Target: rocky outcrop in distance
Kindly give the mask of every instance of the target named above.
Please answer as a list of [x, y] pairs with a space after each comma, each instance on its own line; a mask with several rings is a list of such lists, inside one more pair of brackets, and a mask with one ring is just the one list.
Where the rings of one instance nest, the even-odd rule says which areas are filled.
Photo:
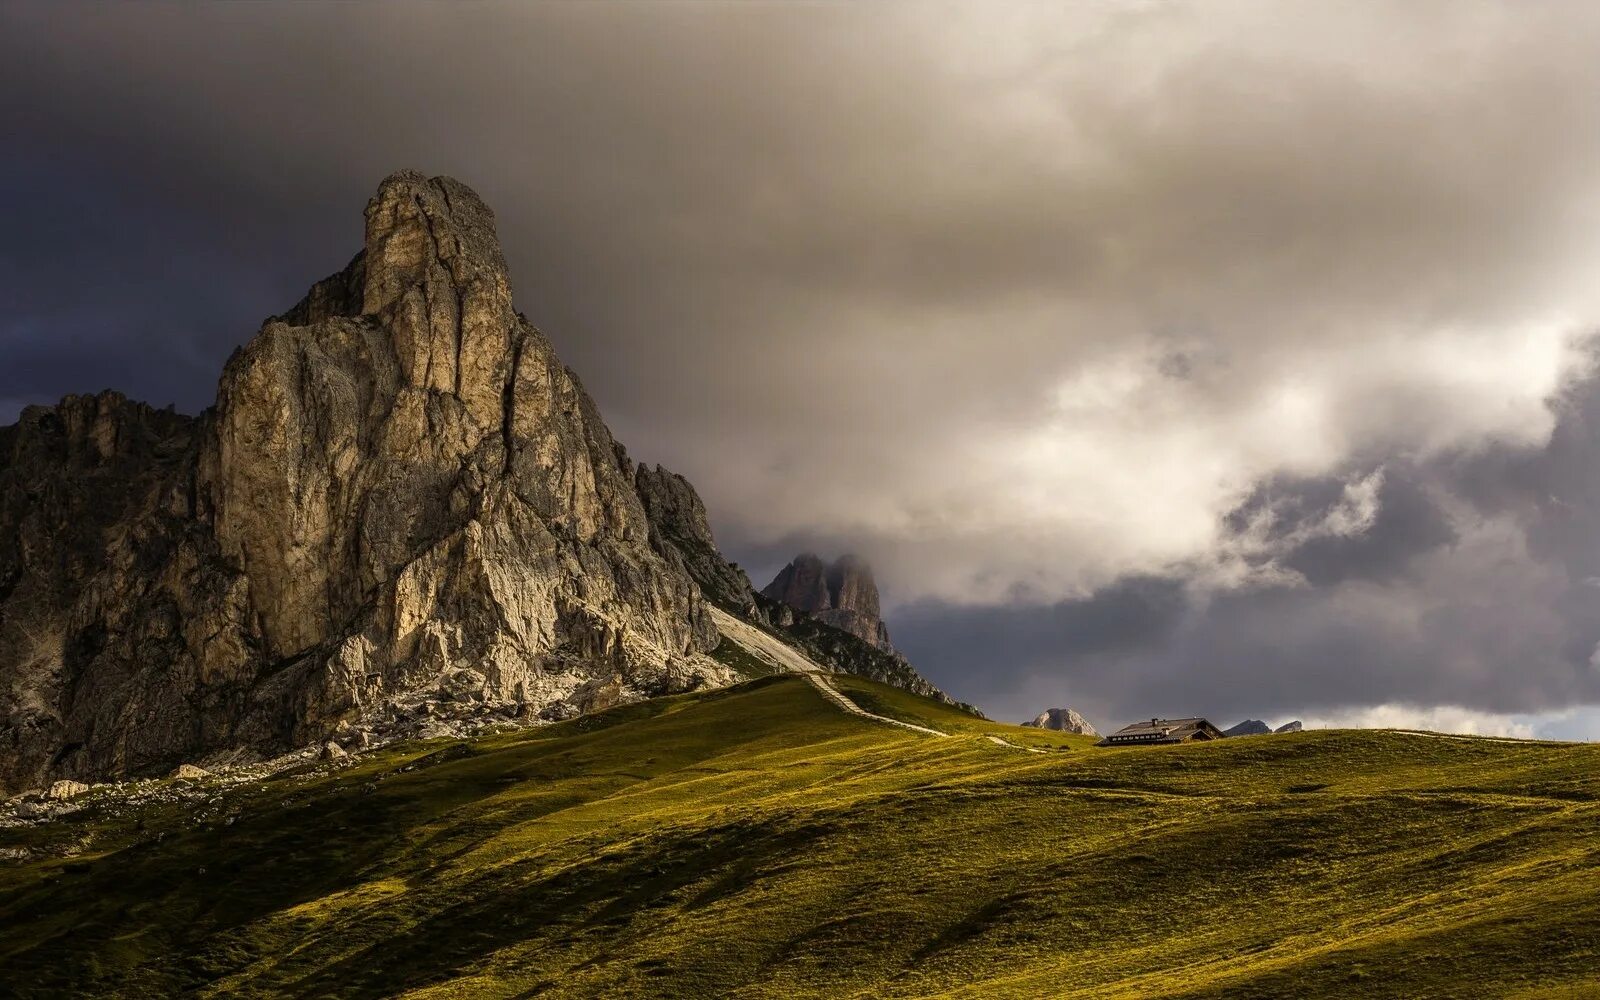
[[754, 615], [782, 631], [787, 640], [799, 645], [812, 657], [841, 670], [900, 687], [981, 715], [974, 706], [954, 700], [920, 675], [889, 640], [887, 628], [880, 618], [879, 593], [869, 567], [858, 556], [846, 555], [829, 565], [813, 554], [802, 554], [781, 570], [771, 583], [754, 597]]
[[796, 610], [806, 612], [818, 621], [855, 636], [887, 653], [896, 653], [881, 617], [879, 593], [869, 565], [856, 556], [848, 553], [828, 565], [814, 554], [804, 553], [785, 566], [762, 591], [762, 595]]
[[1051, 708], [1021, 725], [1029, 727], [1092, 736], [1100, 736], [1098, 732], [1087, 720], [1074, 710], [1069, 708]]
[[1263, 721], [1257, 720], [1245, 720], [1224, 731], [1224, 735], [1231, 737], [1240, 736], [1267, 735], [1266, 734], [1300, 732], [1303, 728], [1302, 723], [1298, 720], [1287, 723], [1275, 729]]
[[1231, 737], [1268, 734], [1272, 731], [1270, 726], [1259, 720], [1245, 720], [1223, 731], [1225, 736]]

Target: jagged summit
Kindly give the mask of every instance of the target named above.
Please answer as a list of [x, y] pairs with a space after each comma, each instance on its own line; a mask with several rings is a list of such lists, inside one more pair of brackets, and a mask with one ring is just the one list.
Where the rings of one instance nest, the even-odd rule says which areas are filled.
[[366, 210], [363, 247], [345, 270], [315, 284], [300, 303], [272, 320], [224, 366], [215, 406], [197, 419], [161, 412], [108, 393], [30, 409], [0, 436], [0, 789], [60, 776], [92, 777], [165, 768], [223, 746], [270, 747], [312, 740], [378, 706], [438, 694], [568, 713], [622, 699], [728, 681], [734, 674], [704, 655], [720, 641], [691, 575], [656, 551], [631, 464], [580, 385], [543, 336], [515, 311], [492, 213], [466, 185], [404, 171], [385, 178]]
[[1073, 709], [1067, 708], [1051, 708], [1029, 721], [1022, 723], [1024, 726], [1092, 736], [1100, 736], [1098, 732], [1086, 719]]
[[1272, 728], [1260, 720], [1247, 719], [1225, 730], [1224, 735], [1232, 737], [1254, 735], [1264, 735], [1272, 732]]
[[761, 593], [765, 596], [797, 610], [809, 613], [819, 621], [856, 636], [885, 652], [895, 653], [886, 626], [881, 619], [879, 593], [869, 565], [857, 555], [846, 554], [829, 564], [813, 553], [802, 553], [782, 569]]
[[1225, 735], [1232, 737], [1240, 736], [1263, 735], [1275, 733], [1290, 733], [1303, 731], [1302, 721], [1296, 720], [1275, 728], [1260, 720], [1245, 720], [1224, 731]]
[[722, 557], [713, 538], [705, 505], [689, 480], [658, 465], [651, 467], [641, 463], [634, 474], [635, 487], [651, 523], [653, 542], [666, 557], [682, 560], [687, 572], [699, 583], [706, 596], [726, 606], [748, 612], [753, 609], [753, 589], [745, 572]]

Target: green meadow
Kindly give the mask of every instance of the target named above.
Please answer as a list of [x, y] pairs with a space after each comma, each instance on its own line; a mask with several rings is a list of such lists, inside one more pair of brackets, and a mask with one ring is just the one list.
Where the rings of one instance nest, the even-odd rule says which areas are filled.
[[[774, 675], [720, 691], [650, 701], [516, 735], [385, 748], [342, 770], [306, 768], [226, 791], [198, 817], [188, 808], [115, 816], [102, 806], [44, 828], [0, 830], [0, 846], [89, 837], [80, 855], [0, 865], [0, 991], [18, 996], [879, 998], [1600, 997], [1600, 746], [1447, 738], [1377, 731], [1326, 731], [1163, 748], [1096, 750], [1088, 739], [992, 723], [894, 689], [842, 676], [837, 685], [866, 710], [946, 731], [942, 739], [845, 714], [799, 677]], [[1044, 753], [997, 745], [992, 734]]]

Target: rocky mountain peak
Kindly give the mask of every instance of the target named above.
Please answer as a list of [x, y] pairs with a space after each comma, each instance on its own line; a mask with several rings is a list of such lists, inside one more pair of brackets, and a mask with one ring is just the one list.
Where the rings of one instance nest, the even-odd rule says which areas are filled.
[[575, 376], [557, 359], [546, 338], [515, 311], [491, 211], [460, 182], [403, 171], [385, 179], [366, 209], [363, 247], [344, 270], [315, 284], [298, 305], [270, 320], [224, 367], [214, 408], [198, 419], [152, 410], [110, 393], [27, 410], [18, 426], [0, 429], [0, 730], [0, 790], [25, 781], [159, 771], [223, 746], [269, 748], [321, 739], [339, 723], [410, 698], [466, 697], [566, 712], [732, 678], [705, 654], [719, 639], [691, 574], [650, 544], [652, 529], [629, 462]]
[[866, 618], [876, 619], [880, 617], [879, 592], [869, 566], [859, 557], [853, 554], [845, 554], [828, 567], [826, 577], [829, 599], [834, 609], [852, 611]]
[[1272, 732], [1271, 727], [1259, 720], [1245, 720], [1223, 731], [1225, 735], [1231, 737], [1268, 734]]
[[881, 618], [879, 593], [869, 565], [857, 555], [846, 554], [829, 564], [813, 553], [802, 553], [784, 567], [761, 593], [765, 596], [800, 611], [806, 612], [824, 623], [854, 635], [887, 652], [895, 652]]
[[834, 607], [828, 583], [829, 566], [819, 557], [811, 553], [802, 553], [785, 566], [761, 593], [794, 609], [811, 613], [826, 611]]
[[1097, 731], [1087, 720], [1074, 710], [1069, 708], [1051, 708], [1037, 716], [1032, 720], [1021, 724], [1025, 726], [1063, 732], [1094, 736], [1100, 735]]
[[366, 209], [362, 314], [374, 318], [392, 335], [402, 377], [407, 384], [453, 394], [481, 428], [499, 426], [508, 416], [505, 405], [518, 337], [506, 267], [491, 212], [472, 190], [449, 178], [426, 179], [411, 171], [387, 177]]
[[1239, 736], [1262, 735], [1274, 733], [1290, 733], [1303, 731], [1302, 721], [1296, 720], [1275, 728], [1260, 720], [1246, 720], [1224, 731], [1225, 736]]

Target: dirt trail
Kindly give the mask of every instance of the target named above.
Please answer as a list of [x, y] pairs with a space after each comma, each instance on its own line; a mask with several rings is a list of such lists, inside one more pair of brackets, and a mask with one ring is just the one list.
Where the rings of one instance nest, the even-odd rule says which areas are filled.
[[[780, 672], [801, 674], [828, 700], [849, 714], [932, 736], [947, 737], [951, 734], [865, 711], [827, 679], [831, 671], [759, 628], [714, 606], [709, 609], [720, 632], [737, 643], [751, 654]], [[993, 734], [986, 738], [996, 745], [1031, 753], [1046, 753], [1050, 751], [1018, 745]]]
[[755, 656], [781, 672], [801, 674], [828, 700], [847, 713], [932, 736], [945, 737], [949, 734], [865, 711], [826, 680], [830, 671], [764, 631], [713, 606], [711, 612], [719, 631]]
[[1011, 742], [999, 736], [993, 734], [987, 736], [988, 740], [998, 745], [1017, 750], [1033, 753], [1047, 753], [1051, 751], [1040, 748], [1022, 746]]
[[940, 737], [946, 737], [950, 735], [941, 731], [916, 725], [865, 711], [829, 683], [823, 675], [812, 673], [807, 673], [803, 675], [827, 698], [843, 710], [851, 714], [925, 734]]

